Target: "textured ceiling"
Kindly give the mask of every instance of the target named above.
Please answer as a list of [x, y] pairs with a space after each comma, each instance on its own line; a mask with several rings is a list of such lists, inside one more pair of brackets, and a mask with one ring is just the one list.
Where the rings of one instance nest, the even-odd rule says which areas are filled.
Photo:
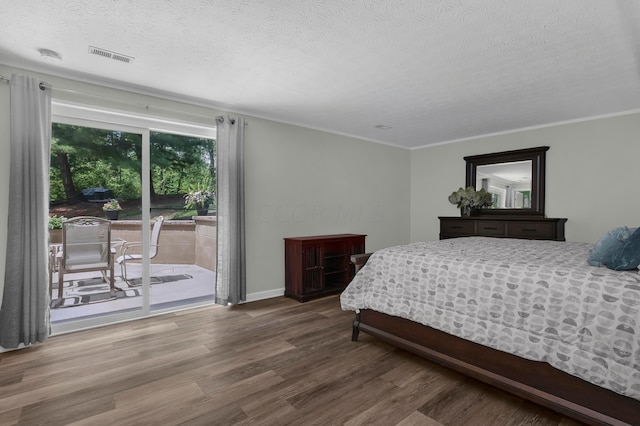
[[[126, 87], [210, 105], [221, 109], [369, 139], [403, 147], [415, 147], [516, 129], [638, 109], [640, 105], [640, 0], [408, 0], [404, 1], [324, 0], [101, 0], [2, 0], [0, 18], [0, 63], [113, 86]], [[130, 65], [88, 54], [89, 45], [134, 57]], [[47, 48], [61, 53], [62, 62], [44, 61], [37, 49]], [[375, 125], [391, 126], [383, 131]]]

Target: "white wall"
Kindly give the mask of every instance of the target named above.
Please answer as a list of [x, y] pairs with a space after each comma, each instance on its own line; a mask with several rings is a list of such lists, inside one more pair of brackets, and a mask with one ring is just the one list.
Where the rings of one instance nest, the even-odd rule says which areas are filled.
[[540, 146], [550, 146], [547, 156], [546, 191], [546, 217], [568, 217], [566, 225], [566, 241], [594, 242], [609, 229], [620, 225], [640, 226], [640, 191], [637, 186], [640, 181], [640, 113], [617, 116], [523, 131], [416, 150], [412, 151], [411, 160], [411, 241], [437, 239], [439, 232], [438, 216], [458, 216], [460, 211], [446, 200], [449, 194], [465, 183], [465, 156]]
[[[250, 299], [284, 294], [284, 237], [340, 233], [367, 233], [367, 251], [409, 242], [409, 176], [410, 151], [319, 131], [248, 117], [245, 132], [247, 272], [247, 292]], [[64, 79], [23, 70], [15, 70], [0, 64], [0, 74], [10, 76], [13, 72], [38, 76], [52, 85], [54, 96], [81, 103], [96, 102], [98, 106], [123, 109], [140, 114], [144, 113], [214, 124], [214, 118], [220, 111]], [[8, 154], [0, 159], [0, 285], [3, 286], [5, 254], [9, 170]], [[0, 83], [0, 150], [9, 153], [9, 89], [7, 84]]]
[[252, 290], [259, 291], [282, 288], [284, 281], [284, 237], [341, 233], [367, 233], [366, 250], [370, 251], [393, 245], [409, 242], [409, 173], [410, 151], [328, 133], [251, 118], [246, 129], [246, 150], [245, 154], [248, 281]]

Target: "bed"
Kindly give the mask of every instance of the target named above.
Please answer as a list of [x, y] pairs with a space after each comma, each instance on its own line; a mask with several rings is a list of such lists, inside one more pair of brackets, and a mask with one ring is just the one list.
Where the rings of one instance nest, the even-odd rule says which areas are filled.
[[623, 272], [589, 266], [586, 262], [591, 244], [479, 237], [469, 237], [417, 243], [380, 250], [373, 254], [340, 296], [342, 308], [357, 312], [353, 327], [353, 341], [357, 340], [360, 331], [367, 333], [444, 365], [589, 424], [640, 425], [640, 276], [637, 271]]

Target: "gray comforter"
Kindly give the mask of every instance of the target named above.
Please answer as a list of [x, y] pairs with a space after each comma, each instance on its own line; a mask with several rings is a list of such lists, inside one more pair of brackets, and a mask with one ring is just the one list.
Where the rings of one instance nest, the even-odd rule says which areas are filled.
[[529, 359], [546, 362], [563, 371], [632, 398], [640, 399], [640, 275], [636, 272], [620, 272], [589, 266], [586, 262], [591, 244], [470, 237], [417, 243], [380, 250], [374, 254], [341, 295], [341, 303], [344, 310], [370, 309], [411, 320], [484, 345]]

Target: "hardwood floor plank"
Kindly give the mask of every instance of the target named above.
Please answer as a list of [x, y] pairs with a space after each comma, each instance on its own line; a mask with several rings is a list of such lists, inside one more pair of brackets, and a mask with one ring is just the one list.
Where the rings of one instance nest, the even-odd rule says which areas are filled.
[[[384, 426], [402, 421], [408, 413], [414, 412], [425, 403], [435, 398], [451, 386], [451, 376], [442, 373], [451, 373], [454, 377], [458, 374], [450, 371], [439, 372], [441, 367], [433, 365], [434, 369], [429, 368], [430, 362], [418, 359], [416, 364], [408, 364], [409, 370], [418, 365], [422, 369], [411, 377], [406, 379], [383, 399], [369, 409], [364, 411], [344, 424], [349, 425], [358, 425], [363, 424]], [[386, 380], [397, 373], [397, 368], [383, 376]], [[414, 358], [413, 355], [404, 353], [400, 356], [408, 355], [408, 358]], [[424, 361], [425, 365], [421, 365]]]
[[89, 416], [93, 416], [102, 413], [109, 412], [115, 408], [115, 405], [112, 396], [106, 396], [99, 398], [94, 398], [80, 402], [63, 406], [60, 405], [58, 400], [48, 400], [44, 401], [24, 407], [18, 424], [51, 426], [58, 425], [66, 425], [75, 421], [85, 419]]
[[0, 388], [16, 383], [20, 383], [24, 380], [25, 372], [21, 368], [20, 370], [12, 369], [9, 366], [5, 367], [0, 365], [0, 369], [2, 369], [2, 375], [0, 375]]
[[442, 426], [442, 424], [432, 419], [417, 411], [415, 411], [401, 421], [396, 424], [396, 426]]
[[[323, 425], [336, 424], [343, 424], [364, 410], [371, 407], [378, 399], [382, 398], [392, 390], [395, 386], [390, 383], [380, 379], [376, 379], [363, 383], [359, 383], [356, 388], [342, 395], [349, 395], [349, 398], [338, 397], [332, 399], [330, 403], [330, 409], [322, 410], [297, 410], [307, 412], [293, 421], [289, 424], [303, 426], [311, 424], [319, 424]], [[364, 385], [368, 390], [364, 392]]]
[[[76, 401], [81, 402], [91, 397], [100, 398], [106, 394], [118, 392], [129, 387], [155, 380], [158, 374], [164, 374], [169, 363], [179, 364], [180, 368], [189, 368], [187, 363], [192, 358], [208, 353], [208, 349], [201, 347], [188, 348], [178, 353], [146, 360], [140, 360], [135, 363], [123, 365], [107, 370], [94, 370], [90, 373], [69, 375], [57, 383], [42, 387], [32, 388], [27, 382], [0, 388], [3, 393], [8, 389], [10, 396], [0, 398], [0, 412], [19, 406], [24, 406], [47, 400], [59, 400], [60, 406], [65, 406]], [[80, 353], [77, 360], [84, 362], [86, 366], [90, 365], [90, 360], [85, 360]]]
[[482, 387], [471, 382], [467, 379], [451, 383], [452, 385], [419, 408], [420, 412], [444, 424], [462, 424], [462, 419], [466, 418], [469, 411], [474, 411], [475, 407], [485, 403], [483, 400], [486, 395]]
[[230, 307], [212, 306], [52, 337], [45, 343], [28, 349], [0, 354], [0, 425], [162, 425], [365, 425], [419, 425], [437, 426], [489, 424], [493, 426], [540, 425], [579, 426], [577, 422], [396, 348], [365, 334], [356, 342], [350, 342], [353, 313], [341, 311], [338, 295], [302, 303], [282, 297]]
[[19, 421], [22, 411], [22, 407], [21, 407], [3, 412], [0, 416], [0, 426], [10, 426], [17, 425]]
[[113, 409], [71, 423], [75, 426], [86, 426], [108, 424], [123, 426], [128, 425], [143, 425], [164, 424], [167, 413], [174, 413], [184, 407], [188, 407], [192, 401], [202, 397], [202, 392], [196, 384], [190, 383], [186, 385], [160, 389], [156, 388], [155, 391], [142, 394], [131, 395], [115, 394], [116, 403]]
[[[176, 424], [182, 426], [222, 426], [235, 424], [239, 424], [243, 420], [247, 419], [249, 417], [235, 404], [229, 404], [215, 410], [215, 412], [207, 411], [204, 412], [195, 417], [189, 418], [188, 420], [180, 421]], [[171, 419], [164, 418], [165, 421], [171, 421]]]
[[[301, 413], [285, 400], [277, 398], [271, 398], [268, 400], [255, 398], [257, 394], [253, 394], [251, 398], [246, 398], [239, 403], [243, 411], [248, 416], [246, 420], [237, 423], [240, 425], [287, 425], [291, 420], [299, 417]], [[245, 403], [242, 401], [248, 401]]]

